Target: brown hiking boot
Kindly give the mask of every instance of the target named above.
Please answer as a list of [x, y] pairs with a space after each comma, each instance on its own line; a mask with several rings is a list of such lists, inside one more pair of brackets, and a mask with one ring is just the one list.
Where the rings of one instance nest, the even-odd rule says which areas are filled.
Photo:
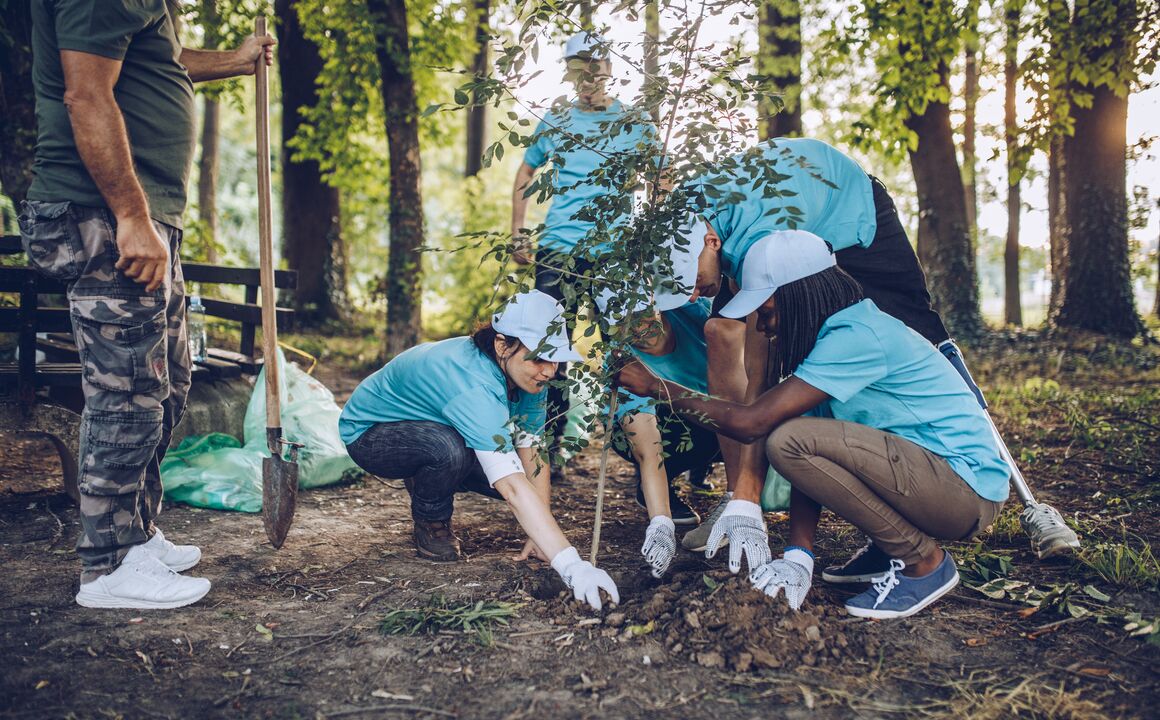
[[414, 538], [417, 550], [418, 556], [437, 562], [453, 562], [460, 559], [460, 540], [452, 533], [450, 520], [446, 521], [426, 521], [414, 520]]

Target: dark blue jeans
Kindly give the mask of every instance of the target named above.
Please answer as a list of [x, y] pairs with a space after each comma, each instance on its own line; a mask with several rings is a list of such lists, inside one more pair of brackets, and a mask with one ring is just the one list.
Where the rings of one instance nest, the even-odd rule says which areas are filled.
[[408, 479], [407, 488], [411, 498], [412, 517], [418, 521], [447, 521], [452, 517], [455, 493], [469, 491], [499, 499], [503, 498], [489, 484], [473, 449], [466, 447], [463, 437], [451, 426], [427, 421], [402, 421], [375, 424], [347, 447], [350, 457], [364, 470], [381, 478]]

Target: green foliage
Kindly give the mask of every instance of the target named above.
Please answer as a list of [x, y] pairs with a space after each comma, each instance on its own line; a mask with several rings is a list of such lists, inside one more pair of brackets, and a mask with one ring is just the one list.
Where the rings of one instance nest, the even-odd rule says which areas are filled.
[[1085, 568], [1089, 569], [1107, 582], [1121, 588], [1140, 589], [1156, 589], [1160, 584], [1160, 561], [1154, 555], [1150, 546], [1141, 540], [1139, 549], [1125, 542], [1101, 543], [1084, 549], [1078, 556], [1078, 562]]
[[473, 603], [453, 604], [443, 595], [431, 597], [425, 605], [412, 609], [399, 609], [390, 612], [382, 618], [379, 625], [380, 633], [393, 635], [433, 634], [444, 630], [459, 631], [473, 636], [480, 645], [491, 646], [493, 642], [493, 630], [496, 625], [508, 626], [508, 618], [516, 615], [519, 604], [497, 601], [478, 601]]

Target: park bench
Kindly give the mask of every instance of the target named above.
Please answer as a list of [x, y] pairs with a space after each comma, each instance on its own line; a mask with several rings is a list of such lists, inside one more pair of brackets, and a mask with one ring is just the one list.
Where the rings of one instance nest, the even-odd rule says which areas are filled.
[[[79, 354], [73, 341], [69, 311], [64, 301], [65, 284], [44, 277], [26, 265], [0, 265], [0, 298], [16, 299], [15, 306], [0, 302], [0, 333], [16, 335], [16, 362], [0, 362], [0, 431], [43, 436], [51, 440], [60, 456], [65, 490], [75, 499], [77, 495], [77, 465], [80, 412], [83, 408]], [[239, 349], [208, 348], [206, 360], [194, 362], [189, 409], [193, 410], [199, 388], [226, 386], [258, 373], [263, 359], [255, 357], [255, 335], [261, 324], [261, 307], [257, 304], [260, 282], [258, 268], [234, 268], [198, 263], [182, 263], [186, 284], [243, 286], [244, 302], [237, 302], [211, 297], [201, 299], [208, 316], [241, 323]], [[19, 236], [0, 236], [0, 255], [24, 258]], [[296, 271], [275, 271], [275, 286], [280, 289], [296, 288]], [[276, 312], [279, 331], [292, 329], [293, 309], [278, 307]]]

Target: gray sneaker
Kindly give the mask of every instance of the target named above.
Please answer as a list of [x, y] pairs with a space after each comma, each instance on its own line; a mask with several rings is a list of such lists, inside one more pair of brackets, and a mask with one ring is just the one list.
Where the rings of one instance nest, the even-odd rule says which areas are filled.
[[[704, 552], [713, 526], [720, 517], [728, 503], [732, 498], [732, 492], [726, 492], [718, 503], [704, 518], [699, 526], [685, 534], [682, 539], [682, 547], [692, 552]], [[721, 543], [722, 548], [729, 542], [727, 537]]]
[[1051, 506], [1043, 503], [1029, 502], [1020, 516], [1020, 523], [1039, 559], [1044, 559], [1072, 553], [1080, 547], [1079, 539], [1073, 530], [1067, 526], [1061, 514]]

